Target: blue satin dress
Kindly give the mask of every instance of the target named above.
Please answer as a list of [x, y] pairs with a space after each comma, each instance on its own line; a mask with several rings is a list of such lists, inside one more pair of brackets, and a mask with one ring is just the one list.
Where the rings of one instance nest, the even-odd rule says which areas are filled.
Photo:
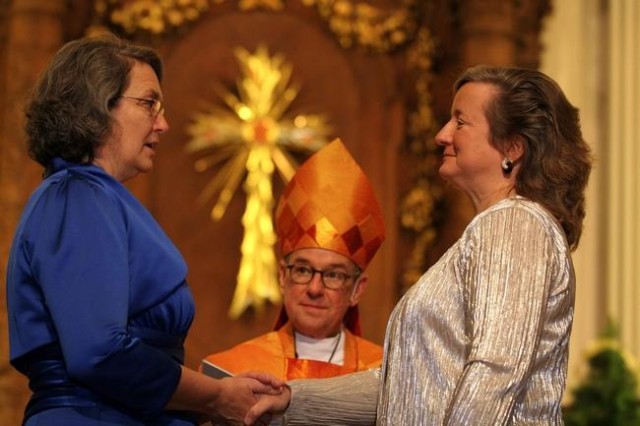
[[28, 201], [18, 226], [10, 253], [7, 276], [7, 297], [11, 364], [27, 377], [33, 394], [25, 410], [25, 424], [30, 426], [67, 425], [127, 425], [182, 426], [196, 424], [191, 414], [163, 410], [178, 385], [184, 356], [183, 343], [194, 316], [193, 298], [186, 282], [187, 267], [181, 255], [151, 215], [123, 185], [96, 166], [72, 164], [56, 158], [53, 173], [44, 180]]

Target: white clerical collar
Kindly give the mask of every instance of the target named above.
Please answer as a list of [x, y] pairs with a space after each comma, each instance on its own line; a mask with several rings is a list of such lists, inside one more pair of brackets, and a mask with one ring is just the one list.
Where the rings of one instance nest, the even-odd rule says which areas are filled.
[[294, 332], [295, 339], [296, 353], [297, 358], [302, 359], [308, 359], [332, 363], [339, 365], [343, 365], [344, 361], [344, 339], [345, 341], [344, 331], [332, 337], [317, 339]]

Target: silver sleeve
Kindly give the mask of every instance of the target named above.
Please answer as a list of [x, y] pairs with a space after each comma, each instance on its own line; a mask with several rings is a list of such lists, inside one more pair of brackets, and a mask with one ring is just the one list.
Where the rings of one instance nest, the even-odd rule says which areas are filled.
[[324, 379], [311, 379], [295, 380], [288, 383], [292, 392], [290, 404], [282, 420], [283, 425], [375, 425], [376, 416], [380, 369], [373, 369], [332, 378]]

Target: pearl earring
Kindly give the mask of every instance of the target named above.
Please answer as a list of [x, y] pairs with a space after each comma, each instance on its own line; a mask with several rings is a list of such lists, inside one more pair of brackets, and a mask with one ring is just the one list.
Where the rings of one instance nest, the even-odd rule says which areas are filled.
[[504, 173], [508, 175], [509, 174], [513, 171], [513, 162], [507, 157], [506, 157], [502, 160], [501, 165], [501, 167]]

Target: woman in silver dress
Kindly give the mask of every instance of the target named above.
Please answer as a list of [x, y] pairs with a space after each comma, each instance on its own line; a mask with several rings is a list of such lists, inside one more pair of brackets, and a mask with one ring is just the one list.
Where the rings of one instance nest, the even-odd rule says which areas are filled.
[[245, 420], [250, 425], [262, 412], [284, 413], [283, 424], [474, 425], [562, 425], [561, 401], [566, 379], [569, 340], [574, 311], [575, 277], [570, 252], [578, 246], [585, 214], [585, 191], [591, 167], [591, 153], [581, 134], [578, 110], [570, 104], [556, 82], [536, 70], [483, 66], [467, 69], [455, 83], [451, 117], [436, 136], [436, 143], [444, 150], [439, 175], [471, 197], [477, 213], [458, 241], [419, 280], [397, 304], [388, 322], [382, 368], [331, 379], [291, 381], [290, 389], [275, 397], [263, 397], [252, 409]]

